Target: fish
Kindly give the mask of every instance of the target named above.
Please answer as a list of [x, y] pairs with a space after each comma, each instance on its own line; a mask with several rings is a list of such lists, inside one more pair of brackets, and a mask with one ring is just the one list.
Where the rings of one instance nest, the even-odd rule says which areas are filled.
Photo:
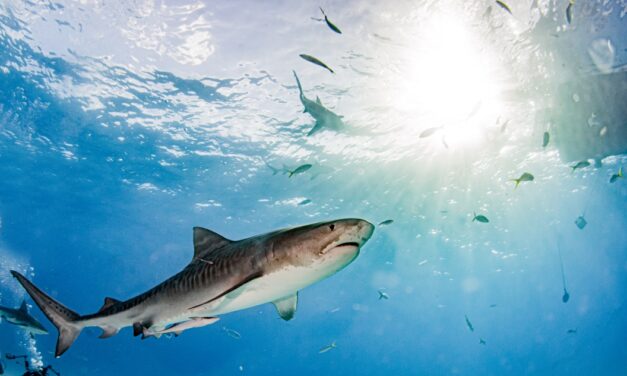
[[543, 148], [547, 146], [548, 145], [550, 140], [550, 136], [549, 132], [544, 132], [543, 137], [543, 145], [542, 143]]
[[388, 294], [380, 290], [378, 290], [379, 296], [378, 300], [382, 300], [383, 299], [388, 300], [389, 298]]
[[335, 32], [339, 34], [342, 34], [341, 30], [329, 20], [326, 14], [322, 8], [320, 6], [320, 9], [324, 17], [324, 20], [329, 28]]
[[572, 171], [573, 173], [575, 170], [587, 167], [589, 167], [591, 163], [586, 160], [583, 161], [581, 161], [572, 166], [571, 165]]
[[571, 0], [568, 5], [566, 9], [566, 17], [568, 24], [571, 24], [572, 20], [572, 10], [574, 3], [575, 2]]
[[559, 243], [558, 244], [558, 254], [560, 263], [560, 267], [563, 285], [563, 294], [562, 299], [563, 303], [567, 303], [570, 297], [570, 296], [567, 290], [564, 271], [563, 262], [561, 251], [561, 247]]
[[23, 301], [20, 307], [15, 309], [8, 307], [0, 306], [0, 317], [9, 323], [20, 327], [32, 335], [45, 335], [49, 334], [48, 330], [29, 313], [26, 301]]
[[419, 138], [426, 138], [434, 134], [438, 131], [442, 129], [442, 128], [440, 125], [439, 127], [435, 127], [429, 128], [425, 130], [420, 133]]
[[295, 175], [301, 174], [305, 172], [311, 168], [313, 166], [310, 164], [304, 164], [299, 166], [293, 170], [288, 170], [288, 177], [290, 178]]
[[465, 314], [465, 319], [467, 326], [472, 333], [474, 330], [474, 328], [472, 324], [466, 315]]
[[488, 307], [490, 308], [494, 308], [497, 307], [497, 304], [492, 304]]
[[570, 295], [568, 291], [564, 288], [562, 299], [563, 303], [567, 303], [569, 301]]
[[302, 206], [310, 204], [313, 201], [310, 199], [305, 199], [301, 201], [296, 205], [301, 206]]
[[241, 337], [242, 337], [240, 333], [232, 329], [226, 327], [222, 327], [222, 329], [226, 334], [235, 339], [241, 339]]
[[473, 217], [472, 222], [477, 221], [483, 223], [489, 223], [489, 219], [485, 216], [480, 214], [478, 215], [475, 213], [473, 213]]
[[575, 329], [569, 329], [567, 332], [567, 334], [576, 334], [577, 332], [577, 330]]
[[581, 215], [574, 222], [579, 229], [583, 229], [586, 227], [587, 223], [587, 222], [583, 215]]
[[331, 344], [324, 347], [319, 350], [319, 354], [322, 354], [327, 352], [337, 347], [336, 345], [336, 341], [333, 341]]
[[300, 54], [299, 56], [303, 59], [314, 64], [324, 68], [331, 72], [331, 74], [335, 72], [327, 65], [317, 58], [313, 56], [306, 54]]
[[479, 343], [479, 344], [484, 345], [486, 345], [486, 341], [480, 338]]
[[391, 224], [395, 221], [392, 219], [389, 219], [385, 220], [379, 223], [378, 226], [386, 226]]
[[533, 181], [534, 180], [534, 176], [532, 174], [525, 172], [519, 178], [515, 179], [510, 179], [510, 181], [514, 181], [515, 183], [515, 188], [517, 188], [520, 183], [523, 182]]
[[610, 183], [614, 183], [617, 179], [622, 178], [623, 178], [622, 165], [619, 169], [617, 174], [613, 174], [610, 179], [609, 181]]
[[[214, 323], [220, 315], [272, 302], [282, 320], [290, 321], [295, 315], [299, 291], [338, 272], [353, 262], [374, 231], [374, 225], [363, 219], [350, 218], [317, 223], [275, 231], [239, 240], [230, 240], [217, 233], [199, 226], [193, 229], [194, 254], [191, 262], [179, 272], [151, 289], [127, 300], [122, 301], [107, 297], [100, 310], [92, 314], [80, 315], [49, 296], [37, 287], [19, 272], [12, 270], [13, 275], [59, 332], [54, 356], [59, 357], [67, 351], [85, 327], [100, 327], [103, 331], [100, 338], [108, 338], [118, 333], [121, 328], [132, 326], [134, 336], [159, 338], [166, 331], [172, 332]], [[215, 261], [213, 265], [198, 261], [198, 257]], [[196, 325], [186, 323], [193, 319]]]
[[495, 1], [497, 5], [506, 11], [511, 15], [513, 15], [512, 11], [511, 10], [508, 5], [503, 2], [504, 1], [497, 0]]
[[329, 110], [323, 106], [319, 98], [317, 97], [315, 102], [305, 96], [299, 79], [295, 71], [293, 71], [299, 91], [300, 100], [304, 107], [304, 112], [310, 114], [316, 121], [312, 129], [308, 132], [307, 136], [310, 136], [324, 129], [331, 129], [338, 130], [343, 128], [344, 124], [342, 120], [342, 117]]

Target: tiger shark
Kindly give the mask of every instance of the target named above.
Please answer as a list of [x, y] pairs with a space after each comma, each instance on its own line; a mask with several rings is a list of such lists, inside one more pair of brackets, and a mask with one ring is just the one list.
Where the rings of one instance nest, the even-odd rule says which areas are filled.
[[295, 71], [293, 71], [298, 86], [299, 92], [300, 100], [304, 107], [304, 112], [310, 114], [316, 121], [314, 127], [308, 132], [307, 136], [310, 136], [324, 128], [333, 129], [337, 130], [344, 126], [341, 116], [338, 115], [323, 106], [318, 96], [315, 102], [305, 96], [299, 79]]
[[30, 315], [25, 301], [23, 301], [20, 307], [16, 309], [0, 306], [0, 317], [10, 323], [21, 327], [32, 335], [41, 335], [48, 334], [48, 331], [35, 318]]
[[220, 315], [271, 302], [275, 305], [280, 317], [286, 320], [293, 319], [296, 310], [299, 291], [307, 286], [331, 276], [348, 265], [359, 255], [360, 249], [372, 235], [375, 226], [363, 219], [342, 219], [280, 230], [236, 241], [230, 240], [208, 229], [197, 227], [193, 228], [194, 242], [194, 258], [183, 270], [149, 290], [125, 301], [121, 301], [108, 297], [104, 299], [104, 305], [95, 314], [79, 315], [44, 293], [16, 270], [11, 272], [57, 329], [59, 333], [54, 356], [59, 357], [68, 349], [85, 327], [100, 327], [103, 331], [100, 338], [107, 338], [117, 334], [120, 329], [129, 326], [133, 326], [134, 336], [155, 337], [170, 333], [178, 336], [182, 331], [215, 323]]

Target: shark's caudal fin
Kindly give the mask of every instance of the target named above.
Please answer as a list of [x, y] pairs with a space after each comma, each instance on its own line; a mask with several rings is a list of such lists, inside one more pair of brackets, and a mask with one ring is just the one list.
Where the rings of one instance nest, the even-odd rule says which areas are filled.
[[303, 96], [304, 96], [302, 87], [299, 79], [295, 71], [293, 71], [293, 73], [295, 77], [299, 90], [301, 98]]
[[76, 322], [80, 317], [78, 314], [70, 310], [44, 293], [21, 274], [12, 270], [11, 273], [24, 288], [52, 323], [57, 327], [59, 334], [56, 347], [55, 357], [59, 357], [68, 349], [78, 336], [83, 327]]

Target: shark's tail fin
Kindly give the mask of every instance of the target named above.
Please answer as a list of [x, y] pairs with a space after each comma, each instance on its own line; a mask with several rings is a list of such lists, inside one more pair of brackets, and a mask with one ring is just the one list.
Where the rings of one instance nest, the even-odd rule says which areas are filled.
[[299, 90], [301, 96], [303, 96], [303, 90], [299, 79], [295, 71], [293, 71], [293, 73], [295, 77]]
[[59, 357], [68, 349], [78, 336], [83, 327], [76, 321], [81, 317], [76, 313], [67, 308], [44, 293], [21, 274], [12, 270], [11, 273], [24, 288], [39, 307], [52, 323], [57, 327], [59, 334], [56, 347], [55, 357]]

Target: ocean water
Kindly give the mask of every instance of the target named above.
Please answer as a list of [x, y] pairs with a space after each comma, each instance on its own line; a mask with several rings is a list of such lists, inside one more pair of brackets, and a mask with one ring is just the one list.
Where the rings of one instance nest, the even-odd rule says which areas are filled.
[[[508, 1], [506, 9], [493, 1], [209, 1], [203, 0], [69, 1], [2, 0], [0, 10], [0, 306], [17, 307], [26, 297], [31, 312], [51, 333], [32, 338], [16, 326], [0, 322], [0, 351], [6, 375], [22, 375], [24, 368], [4, 355], [25, 353], [34, 365], [51, 365], [63, 375], [627, 375], [627, 178], [609, 179], [627, 165], [627, 2], [575, 0], [568, 13], [568, 0]], [[107, 340], [98, 339], [99, 329], [86, 329], [62, 358], [54, 359], [56, 330], [9, 273], [12, 269], [25, 274], [41, 289], [82, 315], [98, 311], [105, 296], [123, 300], [145, 291], [181, 270], [193, 258], [192, 226], [202, 226], [236, 240], [282, 228], [353, 216], [379, 224], [355, 261], [340, 272], [301, 291], [294, 320], [281, 321], [271, 303], [224, 315], [217, 324], [187, 331], [179, 337], [141, 340], [128, 328]], [[342, 116], [342, 125], [307, 135], [316, 121], [303, 108], [292, 70], [298, 73], [306, 96]], [[313, 168], [291, 177], [268, 167], [294, 169], [306, 163]], [[300, 58], [299, 53], [315, 56], [334, 70], [335, 74]], [[342, 33], [338, 34], [325, 24], [319, 5]], [[534, 181], [512, 182], [526, 172], [534, 175]], [[473, 221], [475, 212], [490, 222]], [[583, 160], [591, 165], [572, 168]]]

